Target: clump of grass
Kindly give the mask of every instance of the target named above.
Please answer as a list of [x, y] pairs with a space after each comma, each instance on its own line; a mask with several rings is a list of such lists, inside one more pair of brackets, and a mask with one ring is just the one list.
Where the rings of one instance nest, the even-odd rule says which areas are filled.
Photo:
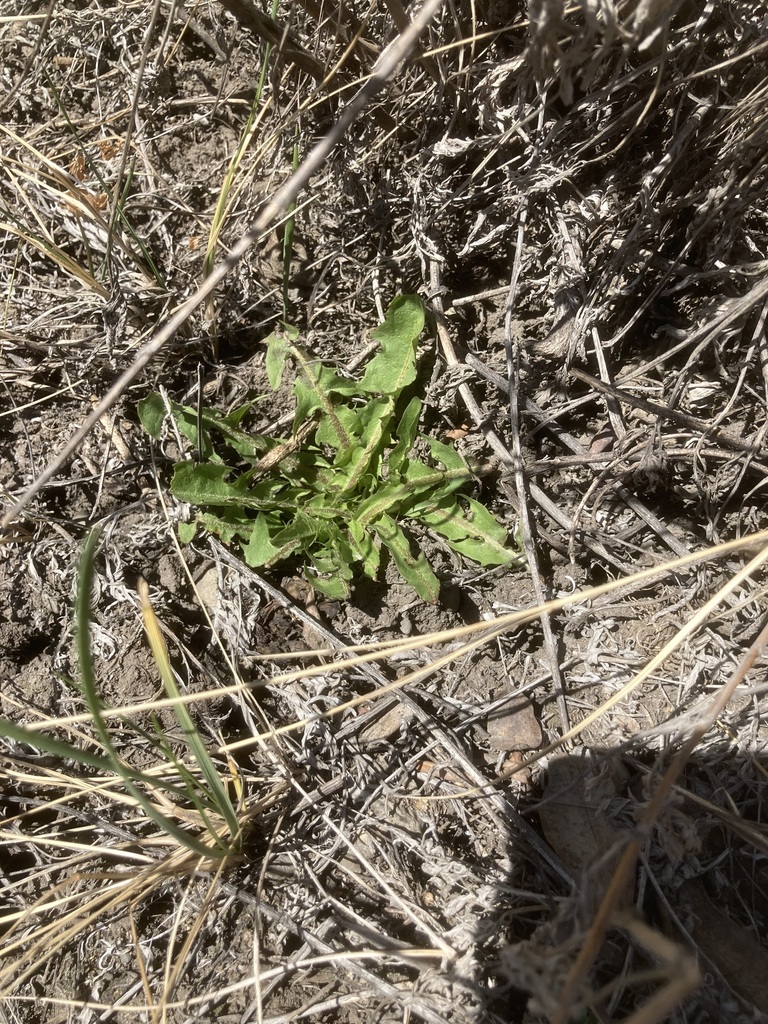
[[[128, 795], [167, 836], [199, 857], [217, 859], [238, 854], [241, 848], [241, 827], [228, 790], [183, 702], [157, 619], [151, 605], [146, 583], [141, 580], [140, 595], [145, 628], [168, 696], [175, 701], [173, 706], [193, 760], [192, 769], [174, 752], [159, 727], [149, 739], [154, 742], [162, 770], [150, 773], [132, 768], [119, 755], [104, 717], [104, 709], [98, 690], [91, 648], [89, 606], [99, 534], [94, 530], [89, 535], [81, 556], [76, 611], [76, 643], [80, 674], [80, 683], [102, 753], [97, 754], [42, 732], [30, 730], [6, 720], [0, 720], [0, 735], [21, 744], [33, 743], [36, 748], [61, 759], [118, 778]], [[179, 826], [178, 819], [159, 809], [168, 806], [194, 809], [203, 827], [199, 832]], [[177, 777], [172, 782], [162, 776], [168, 770]]]
[[[74, 637], [79, 669], [78, 686], [88, 711], [72, 718], [45, 719], [36, 724], [22, 725], [0, 718], [0, 733], [13, 752], [5, 757], [4, 779], [29, 809], [5, 820], [1, 844], [18, 846], [28, 833], [31, 848], [69, 849], [72, 857], [43, 872], [60, 878], [47, 884], [45, 893], [21, 911], [0, 914], [0, 927], [5, 926], [0, 986], [5, 991], [18, 986], [71, 941], [121, 907], [140, 905], [167, 879], [212, 872], [217, 875], [241, 860], [244, 837], [261, 804], [250, 797], [233, 761], [225, 768], [213, 759], [183, 700], [158, 621], [150, 602], [147, 585], [141, 580], [140, 601], [145, 630], [168, 697], [159, 704], [172, 707], [185, 740], [181, 747], [171, 741], [157, 719], [157, 703], [149, 702], [143, 710], [153, 718], [148, 730], [134, 718], [106, 707], [100, 697], [92, 653], [90, 605], [100, 533], [93, 529], [85, 542], [79, 565]], [[42, 812], [79, 822], [97, 820], [104, 838], [83, 837], [83, 828], [66, 824], [41, 836], [38, 823]], [[152, 765], [141, 769], [133, 767], [120, 752], [127, 737], [148, 749]], [[10, 886], [9, 898], [33, 884], [29, 878]], [[34, 771], [35, 759], [27, 760], [29, 750], [40, 752], [44, 768]], [[105, 872], [100, 860], [116, 866]], [[87, 810], [90, 806], [98, 810], [95, 820]], [[84, 725], [91, 726], [91, 735], [81, 731]]]

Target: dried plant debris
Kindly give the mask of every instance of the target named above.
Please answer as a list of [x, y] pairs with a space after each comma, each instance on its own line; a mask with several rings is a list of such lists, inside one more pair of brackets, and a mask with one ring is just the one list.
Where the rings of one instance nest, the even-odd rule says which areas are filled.
[[[763, 628], [767, 574], [740, 549], [636, 580], [634, 573], [766, 530], [768, 218], [767, 14], [759, 1], [461, 0], [441, 5], [392, 77], [382, 74], [429, 5], [300, 3], [25, 0], [0, 14], [0, 504], [0, 718], [10, 724], [0, 747], [0, 985], [8, 1018], [26, 1024], [60, 1020], [440, 1022], [580, 1021], [701, 1022], [768, 1014], [760, 973], [766, 932]], [[173, 467], [212, 466], [224, 486], [257, 465], [273, 498], [283, 469], [308, 463], [320, 524], [294, 491], [253, 544], [253, 508], [230, 537], [234, 512], [198, 502], [205, 531]], [[341, 531], [318, 461], [337, 462], [369, 503], [391, 486], [392, 460], [434, 470], [434, 491], [388, 509], [398, 532]], [[399, 295], [419, 311], [406, 358], [408, 378], [362, 387], [380, 352], [369, 336]], [[102, 538], [90, 570], [91, 607], [75, 611], [80, 555], [93, 526]], [[288, 203], [271, 202], [331, 131], [337, 141]], [[308, 528], [289, 561], [273, 558], [276, 535], [298, 520]], [[360, 426], [348, 454], [332, 444], [331, 415]], [[53, 461], [105, 395], [110, 396], [68, 459]], [[729, 679], [734, 691], [701, 736], [697, 730]], [[255, 447], [231, 462], [212, 462], [246, 434]], [[298, 358], [318, 389], [290, 394]], [[268, 227], [236, 260], [237, 246], [261, 215]], [[448, 501], [451, 537], [428, 521]], [[567, 603], [571, 595], [614, 582], [617, 589]], [[339, 667], [350, 646], [365, 658]]]

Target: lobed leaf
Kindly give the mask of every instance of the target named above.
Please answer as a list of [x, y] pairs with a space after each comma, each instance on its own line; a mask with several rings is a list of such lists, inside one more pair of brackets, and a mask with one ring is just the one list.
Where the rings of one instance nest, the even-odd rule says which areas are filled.
[[222, 416], [207, 408], [203, 409], [200, 426], [198, 422], [198, 409], [171, 401], [167, 403], [159, 393], [152, 393], [138, 403], [138, 411], [141, 424], [150, 436], [158, 441], [162, 436], [162, 425], [169, 409], [180, 432], [195, 448], [202, 434], [203, 450], [200, 454], [203, 460], [221, 462], [221, 457], [216, 453], [211, 435], [215, 433], [220, 435], [228, 445], [245, 459], [254, 460], [259, 458], [278, 442], [261, 435], [253, 436], [239, 429], [239, 423], [253, 405], [255, 400], [247, 403], [228, 415]]
[[414, 556], [409, 539], [397, 522], [391, 517], [385, 515], [371, 525], [391, 554], [401, 575], [416, 591], [425, 600], [435, 604], [438, 600], [440, 587], [439, 582], [422, 552]]
[[286, 360], [291, 353], [299, 334], [298, 329], [283, 323], [281, 332], [275, 332], [266, 339], [265, 343], [267, 351], [266, 358], [266, 369], [270, 386], [275, 392], [280, 387]]
[[350, 593], [350, 586], [347, 578], [337, 574], [322, 575], [315, 570], [313, 564], [307, 573], [307, 577], [313, 587], [326, 597], [333, 600], [344, 600], [348, 598]]
[[387, 463], [390, 480], [402, 472], [408, 456], [412, 449], [416, 439], [422, 404], [420, 399], [414, 396], [408, 404], [402, 415], [396, 431], [397, 443], [388, 456]]
[[320, 520], [299, 510], [292, 521], [286, 526], [280, 528], [272, 534], [272, 543], [278, 551], [263, 564], [267, 567], [288, 558], [297, 550], [309, 549], [318, 539], [322, 540], [327, 532], [327, 525]]
[[194, 538], [197, 531], [197, 524], [194, 522], [187, 522], [179, 521], [177, 525], [177, 529], [179, 540], [183, 545], [190, 544]]
[[399, 395], [405, 387], [413, 383], [416, 377], [416, 348], [419, 337], [424, 327], [424, 308], [417, 295], [398, 296], [390, 303], [383, 323], [372, 332], [372, 337], [380, 343], [382, 349], [369, 363], [358, 386], [358, 392], [386, 395]]
[[253, 519], [233, 514], [227, 517], [208, 512], [199, 512], [198, 519], [203, 528], [210, 532], [218, 535], [224, 543], [228, 544], [239, 538], [247, 539], [250, 535]]
[[518, 553], [507, 546], [507, 531], [483, 505], [471, 498], [464, 496], [462, 501], [467, 503], [470, 513], [468, 518], [455, 500], [446, 502], [444, 507], [420, 516], [419, 521], [445, 538], [451, 548], [460, 554], [484, 566], [491, 566], [507, 564], [520, 558]]
[[269, 522], [265, 514], [260, 514], [253, 520], [250, 530], [250, 535], [247, 543], [243, 545], [243, 553], [247, 564], [252, 567], [260, 567], [266, 565], [279, 553], [280, 549], [271, 541]]
[[190, 462], [182, 462], [175, 465], [171, 486], [171, 493], [180, 500], [199, 506], [224, 506], [229, 505], [245, 507], [247, 500], [246, 488], [247, 484], [241, 476], [234, 481], [229, 481], [232, 471], [228, 466], [205, 463], [200, 465]]
[[394, 410], [394, 402], [389, 398], [370, 401], [357, 418], [361, 428], [361, 443], [351, 445], [344, 458], [336, 464], [343, 465], [345, 478], [341, 489], [346, 492], [353, 492], [359, 489], [362, 479], [370, 473], [377, 475], [379, 461], [384, 449], [390, 442], [389, 428]]
[[[363, 428], [358, 411], [352, 407], [342, 406], [335, 406], [333, 421], [328, 416], [322, 419], [315, 432], [315, 439], [317, 444], [330, 446], [340, 454], [334, 462], [338, 465], [349, 450], [354, 440], [363, 435]], [[342, 436], [348, 441], [346, 446], [342, 444]]]
[[380, 562], [380, 551], [371, 535], [356, 519], [349, 522], [348, 531], [352, 550], [354, 554], [355, 560], [362, 562], [364, 572], [369, 578], [374, 579], [378, 571]]

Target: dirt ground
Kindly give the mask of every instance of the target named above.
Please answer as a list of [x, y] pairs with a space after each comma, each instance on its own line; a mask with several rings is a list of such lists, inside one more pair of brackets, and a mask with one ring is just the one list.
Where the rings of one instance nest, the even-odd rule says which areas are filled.
[[[342, 112], [418, 11], [396, 1], [259, 7], [248, 0], [47, 2], [0, 3], [0, 265], [5, 283], [0, 328], [0, 483], [4, 515], [22, 498], [0, 548], [0, 800], [0, 1011], [3, 1021], [343, 1022], [742, 1021], [768, 1019], [765, 665], [765, 569], [760, 563], [734, 584], [759, 544], [705, 557], [709, 548], [767, 530], [768, 250], [768, 17], [758, 0], [455, 2], [440, 6], [414, 50], [354, 120], [307, 185], [124, 388], [44, 486], [25, 496], [113, 384], [229, 253]], [[258, 572], [204, 529], [183, 546], [178, 531], [197, 514], [169, 493], [172, 464], [195, 454], [166, 422], [160, 442], [141, 429], [136, 405], [151, 393], [228, 413], [252, 401], [242, 429], [289, 439], [291, 396], [270, 391], [263, 341], [283, 321], [298, 328], [303, 346], [342, 375], [357, 376], [392, 297], [418, 293], [428, 316], [419, 344], [420, 431], [485, 464], [469, 491], [505, 525], [525, 564], [486, 568], [461, 559], [425, 529], [412, 536], [441, 581], [438, 602], [424, 602], [386, 559], [376, 580], [358, 576], [346, 601], [314, 593], [295, 560]], [[100, 757], [109, 745], [87, 714], [75, 608], [82, 544], [100, 526], [89, 639], [103, 709], [139, 708], [108, 720], [116, 757], [137, 772], [173, 775], [188, 735], [171, 709], [144, 706], [165, 695], [136, 596], [145, 579], [183, 692], [204, 694], [189, 710], [247, 826], [237, 854], [213, 865], [185, 854], [113, 777], [11, 732], [4, 723], [39, 729]], [[374, 661], [336, 670], [334, 650], [386, 641], [411, 642]], [[539, 605], [615, 581], [616, 589], [540, 610]], [[200, 820], [157, 799], [188, 828]], [[497, 616], [536, 609], [496, 630]], [[409, 684], [373, 693], [412, 672]]]

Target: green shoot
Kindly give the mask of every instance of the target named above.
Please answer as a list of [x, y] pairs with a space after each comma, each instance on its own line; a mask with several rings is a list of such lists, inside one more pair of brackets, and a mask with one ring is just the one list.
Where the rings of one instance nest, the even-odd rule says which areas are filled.
[[[283, 242], [283, 315], [287, 319], [288, 311], [288, 292], [290, 277], [291, 262], [293, 255], [293, 242], [295, 226], [295, 216], [296, 204], [294, 200], [288, 207], [288, 216], [285, 222]], [[292, 171], [295, 173], [299, 166], [298, 124], [295, 128], [295, 139], [293, 149]]]
[[[196, 764], [203, 778], [208, 801], [226, 822], [231, 837], [236, 843], [240, 830], [239, 823], [225, 786], [189, 713], [187, 706], [179, 700], [174, 709]], [[170, 660], [159, 622], [152, 607], [146, 582], [142, 579], [139, 584], [139, 591], [144, 627], [168, 697], [178, 699], [181, 695]], [[206, 814], [206, 802], [194, 798], [194, 790], [187, 786], [188, 790], [206, 823], [209, 832], [218, 842], [218, 837]]]

